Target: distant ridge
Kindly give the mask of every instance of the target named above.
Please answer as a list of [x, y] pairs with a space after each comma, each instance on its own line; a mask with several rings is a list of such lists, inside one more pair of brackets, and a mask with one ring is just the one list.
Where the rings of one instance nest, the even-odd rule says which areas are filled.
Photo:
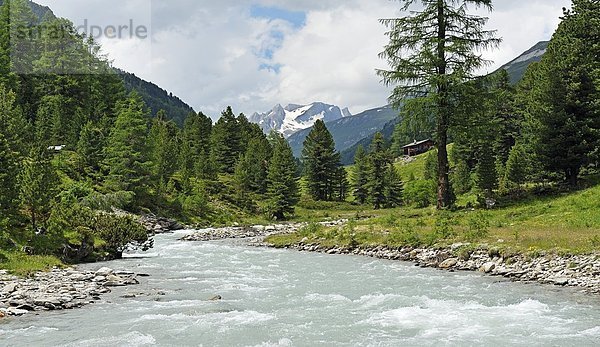
[[504, 69], [508, 72], [512, 84], [518, 83], [523, 77], [527, 69], [532, 63], [541, 61], [542, 58], [546, 52], [548, 47], [549, 41], [541, 41], [525, 52], [510, 62], [501, 67], [499, 70]]

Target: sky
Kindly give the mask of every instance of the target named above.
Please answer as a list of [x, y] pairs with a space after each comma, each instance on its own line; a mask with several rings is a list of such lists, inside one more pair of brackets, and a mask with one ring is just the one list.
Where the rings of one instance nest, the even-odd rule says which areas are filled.
[[[78, 26], [105, 28], [124, 25], [148, 28], [149, 36], [132, 35], [126, 29], [118, 39], [99, 38], [104, 51], [114, 65], [155, 83], [176, 95], [196, 109], [216, 118], [228, 104], [238, 113], [265, 112], [277, 104], [307, 104], [317, 101], [348, 107], [354, 114], [386, 104], [391, 90], [383, 86], [374, 70], [386, 67], [386, 63], [377, 56], [387, 42], [386, 29], [377, 19], [401, 16], [400, 2], [391, 0], [114, 0], [36, 0], [41, 4], [49, 6], [57, 15], [71, 20]], [[498, 49], [482, 53], [494, 63], [480, 72], [491, 72], [514, 58], [541, 40], [548, 40], [558, 25], [562, 8], [570, 6], [570, 0], [496, 0], [492, 14], [476, 10], [490, 18], [487, 29], [496, 30], [503, 41]]]

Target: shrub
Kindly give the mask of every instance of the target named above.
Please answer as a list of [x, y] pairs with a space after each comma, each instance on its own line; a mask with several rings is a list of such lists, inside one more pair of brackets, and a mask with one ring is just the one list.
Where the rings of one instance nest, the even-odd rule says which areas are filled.
[[456, 236], [453, 226], [457, 225], [456, 221], [449, 212], [445, 211], [441, 211], [438, 215], [435, 222], [434, 229], [434, 235], [441, 239], [448, 239]]
[[407, 202], [414, 205], [419, 208], [423, 208], [432, 205], [435, 201], [435, 191], [436, 189], [435, 182], [430, 180], [417, 180], [408, 182], [405, 187], [404, 196]]
[[468, 230], [466, 236], [468, 240], [474, 241], [485, 237], [489, 234], [490, 223], [486, 215], [481, 212], [477, 212], [469, 218], [468, 223]]

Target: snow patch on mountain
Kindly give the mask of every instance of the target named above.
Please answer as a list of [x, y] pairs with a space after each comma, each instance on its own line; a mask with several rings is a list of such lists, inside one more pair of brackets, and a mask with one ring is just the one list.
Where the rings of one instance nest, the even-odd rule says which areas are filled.
[[304, 105], [290, 104], [285, 107], [277, 105], [270, 111], [263, 113], [255, 113], [249, 117], [249, 121], [260, 125], [264, 132], [267, 133], [273, 130], [281, 133], [287, 138], [299, 131], [310, 128], [314, 125], [317, 120], [322, 120], [325, 122], [331, 122], [343, 118], [353, 116], [347, 108], [341, 109], [337, 106], [316, 102], [308, 105]]

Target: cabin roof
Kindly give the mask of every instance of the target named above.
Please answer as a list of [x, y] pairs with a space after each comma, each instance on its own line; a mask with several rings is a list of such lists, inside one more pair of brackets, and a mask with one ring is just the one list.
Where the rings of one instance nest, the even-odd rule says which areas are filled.
[[410, 144], [403, 147], [403, 149], [417, 146], [424, 144], [428, 142], [432, 142], [432, 140], [430, 139], [425, 139], [427, 140], [420, 141], [416, 141]]

